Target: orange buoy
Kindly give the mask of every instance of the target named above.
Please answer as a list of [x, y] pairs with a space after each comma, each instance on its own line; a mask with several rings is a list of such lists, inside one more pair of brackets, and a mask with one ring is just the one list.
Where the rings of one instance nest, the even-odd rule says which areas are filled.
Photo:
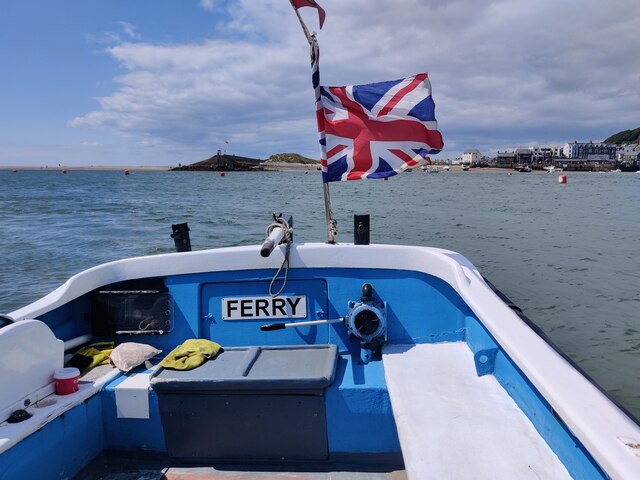
[[561, 184], [566, 184], [567, 182], [567, 176], [565, 175], [560, 175], [558, 178], [558, 182]]

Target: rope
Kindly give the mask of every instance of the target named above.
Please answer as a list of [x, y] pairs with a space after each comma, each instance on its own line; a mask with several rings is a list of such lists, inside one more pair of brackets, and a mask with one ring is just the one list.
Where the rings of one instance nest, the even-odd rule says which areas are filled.
[[302, 18], [298, 10], [295, 5], [294, 6], [293, 0], [290, 0], [290, 2], [298, 19], [304, 33], [311, 47], [312, 45], [312, 35], [308, 28], [302, 19]]
[[[292, 241], [292, 236], [293, 230], [285, 219], [281, 217], [276, 217], [274, 214], [274, 222], [267, 227], [266, 232], [266, 236], [269, 237], [269, 236], [275, 228], [282, 228], [284, 233], [282, 242], [286, 243], [284, 258], [281, 264], [270, 283], [269, 288], [269, 296], [276, 297], [281, 294], [285, 287], [288, 279], [289, 257]], [[273, 287], [283, 268], [283, 266], [285, 270], [283, 282], [281, 288], [275, 293], [273, 293]]]

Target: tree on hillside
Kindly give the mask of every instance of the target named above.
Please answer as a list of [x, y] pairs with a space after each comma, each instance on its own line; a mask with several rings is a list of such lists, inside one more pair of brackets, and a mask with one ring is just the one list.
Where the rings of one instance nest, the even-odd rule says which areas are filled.
[[607, 138], [603, 143], [621, 144], [626, 143], [635, 143], [639, 141], [640, 135], [640, 128], [637, 128], [633, 130], [627, 130], [619, 132]]

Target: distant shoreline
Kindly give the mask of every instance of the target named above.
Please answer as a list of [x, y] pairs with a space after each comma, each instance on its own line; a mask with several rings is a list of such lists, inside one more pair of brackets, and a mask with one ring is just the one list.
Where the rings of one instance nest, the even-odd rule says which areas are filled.
[[[52, 166], [47, 168], [36, 166], [8, 166], [0, 165], [0, 171], [6, 170], [11, 171], [104, 171], [170, 171], [171, 166]], [[282, 162], [274, 163], [263, 165], [263, 169], [254, 171], [255, 173], [268, 172], [314, 172], [318, 170], [317, 165], [309, 164], [297, 164]], [[508, 168], [500, 168], [494, 167], [474, 168], [464, 172], [459, 165], [452, 165], [448, 171], [444, 170], [443, 166], [433, 166], [438, 168], [438, 174], [457, 173], [473, 174], [482, 173], [501, 173], [505, 174], [520, 173]], [[415, 174], [434, 174], [417, 168], [412, 172]], [[533, 174], [548, 173], [544, 170], [538, 171], [534, 169]], [[209, 173], [219, 173], [221, 172], [213, 170]], [[236, 172], [230, 171], [226, 173], [234, 173]]]
[[161, 171], [168, 170], [172, 167], [166, 166], [51, 166], [47, 167], [33, 166], [8, 166], [0, 165], [0, 170], [35, 170], [50, 171], [48, 170], [57, 171], [75, 171], [79, 170], [92, 171], [122, 171], [126, 170], [133, 171]]

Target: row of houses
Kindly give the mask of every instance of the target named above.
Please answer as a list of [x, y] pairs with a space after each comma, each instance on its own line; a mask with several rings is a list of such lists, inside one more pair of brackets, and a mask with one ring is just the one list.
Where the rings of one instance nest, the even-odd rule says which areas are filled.
[[[598, 142], [581, 142], [573, 141], [562, 146], [556, 146], [520, 148], [514, 150], [498, 151], [495, 158], [490, 162], [502, 167], [511, 167], [516, 164], [527, 165], [547, 165], [556, 164], [560, 166], [568, 165], [583, 166], [590, 166], [597, 165], [608, 166], [616, 164], [627, 164], [640, 165], [640, 144], [617, 145]], [[463, 152], [462, 163], [477, 164], [486, 160], [478, 149], [471, 149]]]

